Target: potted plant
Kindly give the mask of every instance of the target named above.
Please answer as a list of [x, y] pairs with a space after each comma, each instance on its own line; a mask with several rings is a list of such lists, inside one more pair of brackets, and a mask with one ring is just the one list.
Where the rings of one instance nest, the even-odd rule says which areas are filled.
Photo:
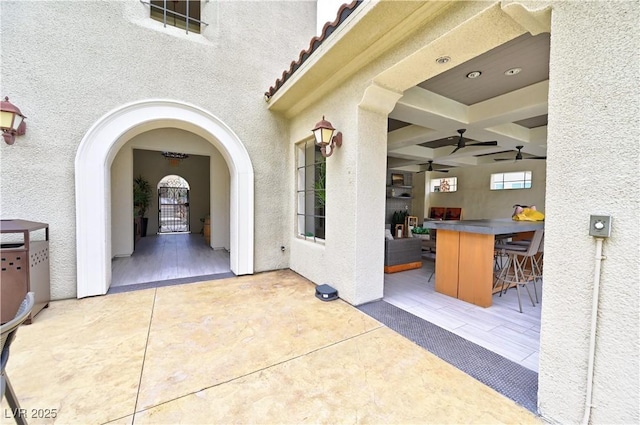
[[134, 215], [139, 219], [140, 231], [140, 236], [146, 236], [148, 222], [148, 218], [145, 216], [149, 208], [151, 201], [152, 190], [149, 182], [140, 175], [134, 179], [133, 190]]
[[412, 229], [413, 237], [416, 237], [429, 240], [430, 238], [430, 232], [428, 228], [417, 226]]

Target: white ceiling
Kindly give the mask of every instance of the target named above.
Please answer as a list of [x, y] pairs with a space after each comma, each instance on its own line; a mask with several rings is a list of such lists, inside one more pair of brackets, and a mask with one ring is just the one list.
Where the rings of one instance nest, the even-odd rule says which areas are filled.
[[[516, 146], [522, 146], [523, 157], [546, 155], [547, 98], [549, 71], [549, 34], [531, 35], [525, 34], [486, 53], [434, 77], [406, 91], [389, 116], [388, 139], [388, 168], [407, 171], [421, 171], [427, 168], [427, 161], [433, 160], [434, 168], [470, 166], [486, 163], [494, 163], [496, 159], [515, 159]], [[477, 142], [498, 141], [497, 146], [468, 146], [452, 154], [458, 140], [458, 129], [466, 129], [464, 135], [467, 145]], [[516, 75], [505, 75], [505, 71], [513, 68], [522, 68]], [[473, 79], [466, 77], [471, 71], [480, 71], [482, 75]]]

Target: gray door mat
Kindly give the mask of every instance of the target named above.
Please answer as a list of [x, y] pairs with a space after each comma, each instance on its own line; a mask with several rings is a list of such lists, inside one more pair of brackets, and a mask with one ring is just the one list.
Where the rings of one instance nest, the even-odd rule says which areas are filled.
[[538, 374], [497, 354], [384, 301], [381, 300], [358, 306], [359, 310], [372, 317], [435, 355], [517, 403], [537, 415]]

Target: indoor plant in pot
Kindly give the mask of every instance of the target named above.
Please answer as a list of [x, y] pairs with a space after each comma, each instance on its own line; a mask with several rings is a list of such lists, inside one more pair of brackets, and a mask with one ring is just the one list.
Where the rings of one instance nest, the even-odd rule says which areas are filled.
[[139, 219], [139, 223], [141, 229], [140, 234], [142, 236], [146, 236], [148, 220], [145, 216], [149, 208], [151, 200], [152, 191], [149, 182], [140, 175], [134, 179], [133, 192], [134, 216]]

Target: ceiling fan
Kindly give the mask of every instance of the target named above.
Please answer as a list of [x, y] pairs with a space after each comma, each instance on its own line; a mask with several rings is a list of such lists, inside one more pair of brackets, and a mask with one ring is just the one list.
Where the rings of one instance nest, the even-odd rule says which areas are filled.
[[497, 141], [478, 142], [467, 144], [463, 135], [465, 133], [466, 129], [460, 129], [456, 131], [459, 133], [459, 138], [457, 143], [457, 147], [450, 153], [452, 154], [459, 150], [468, 146], [497, 146]]
[[417, 173], [422, 173], [426, 171], [430, 172], [433, 171], [438, 172], [447, 173], [450, 171], [448, 170], [442, 170], [438, 169], [434, 170], [432, 165], [433, 163], [433, 161], [428, 161], [428, 163], [418, 164], [420, 165], [424, 165], [428, 164], [429, 165], [427, 169], [425, 170], [418, 171]]
[[[523, 158], [523, 156], [521, 152], [521, 150], [524, 146], [522, 145], [518, 145], [520, 146], [516, 146], [516, 147], [518, 151], [515, 158], [515, 161], [526, 159], [542, 159], [546, 160], [547, 156], [533, 156], [525, 158]], [[499, 159], [494, 159], [494, 161], [504, 161], [509, 160], [511, 159], [505, 158], [501, 158]]]

